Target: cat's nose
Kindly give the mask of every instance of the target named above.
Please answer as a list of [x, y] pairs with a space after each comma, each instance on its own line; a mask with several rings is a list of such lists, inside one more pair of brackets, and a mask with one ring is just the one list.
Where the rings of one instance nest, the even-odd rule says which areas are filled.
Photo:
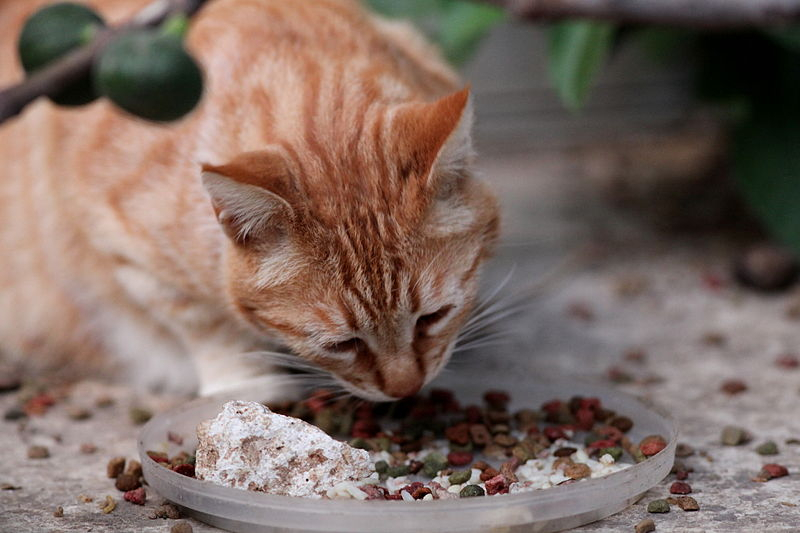
[[422, 387], [424, 383], [424, 377], [420, 375], [415, 375], [413, 376], [403, 376], [387, 381], [382, 389], [384, 393], [394, 398], [403, 398], [411, 396], [417, 393]]

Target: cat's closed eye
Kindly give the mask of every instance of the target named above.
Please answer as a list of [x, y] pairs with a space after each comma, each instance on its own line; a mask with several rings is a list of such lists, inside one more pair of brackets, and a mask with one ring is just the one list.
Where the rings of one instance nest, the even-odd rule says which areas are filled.
[[359, 337], [354, 337], [343, 341], [326, 344], [324, 347], [324, 349], [331, 352], [340, 353], [352, 351], [356, 351], [364, 343]]
[[417, 334], [424, 334], [427, 330], [430, 327], [441, 321], [450, 311], [454, 307], [451, 305], [446, 305], [434, 312], [420, 316], [417, 320], [416, 327]]

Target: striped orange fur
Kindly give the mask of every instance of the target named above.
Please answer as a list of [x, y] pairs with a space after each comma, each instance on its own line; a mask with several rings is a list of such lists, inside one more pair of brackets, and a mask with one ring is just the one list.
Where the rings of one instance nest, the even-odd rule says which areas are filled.
[[[448, 359], [456, 336], [474, 304], [479, 268], [490, 252], [498, 230], [498, 211], [492, 192], [471, 174], [470, 95], [432, 48], [407, 26], [370, 16], [355, 2], [347, 0], [212, 0], [192, 21], [187, 44], [204, 67], [207, 87], [199, 108], [179, 123], [159, 127], [130, 117], [103, 100], [79, 109], [58, 108], [43, 99], [0, 128], [0, 349], [4, 357], [35, 371], [55, 368], [75, 374], [114, 373], [141, 384], [207, 392], [245, 382], [264, 370], [238, 356], [267, 346], [286, 345], [299, 357], [331, 373], [345, 388], [370, 399], [389, 399], [410, 395], [435, 376]], [[38, 0], [4, 0], [0, 5], [0, 85], [21, 78], [12, 43], [25, 16], [44, 3]], [[147, 0], [104, 0], [91, 3], [110, 21], [122, 20], [143, 6]]]

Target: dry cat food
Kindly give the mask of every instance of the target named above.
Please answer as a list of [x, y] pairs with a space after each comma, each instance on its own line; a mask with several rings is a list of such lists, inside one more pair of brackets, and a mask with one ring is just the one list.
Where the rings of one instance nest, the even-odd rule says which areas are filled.
[[148, 452], [149, 457], [165, 467], [185, 475], [228, 486], [276, 494], [315, 498], [353, 498], [361, 500], [403, 500], [407, 501], [477, 497], [519, 493], [601, 477], [621, 470], [662, 451], [668, 443], [662, 436], [650, 435], [637, 444], [625, 435], [633, 426], [631, 419], [604, 408], [599, 399], [576, 397], [566, 401], [552, 400], [534, 409], [509, 410], [510, 396], [502, 391], [487, 391], [482, 405], [461, 406], [450, 390], [434, 389], [427, 396], [410, 398], [389, 404], [370, 404], [353, 398], [335, 399], [329, 391], [318, 391], [306, 400], [272, 405], [271, 409], [254, 402], [228, 402], [216, 417], [199, 425], [196, 457], [184, 451], [172, 457], [157, 451]]

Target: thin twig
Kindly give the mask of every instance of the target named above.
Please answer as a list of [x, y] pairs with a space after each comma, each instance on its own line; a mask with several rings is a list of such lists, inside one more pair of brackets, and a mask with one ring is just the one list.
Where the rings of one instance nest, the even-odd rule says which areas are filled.
[[570, 18], [581, 18], [621, 22], [690, 27], [705, 29], [723, 29], [743, 27], [786, 25], [800, 20], [800, 1], [796, 0], [482, 0], [501, 7], [518, 17], [530, 20], [546, 21]]
[[99, 32], [90, 43], [69, 53], [62, 58], [37, 71], [19, 83], [0, 90], [0, 124], [19, 113], [30, 103], [40, 96], [55, 96], [62, 90], [90, 73], [94, 60], [103, 50], [116, 34], [133, 29], [157, 26], [171, 15], [182, 13], [188, 17], [193, 15], [207, 0], [157, 0], [144, 8], [126, 23], [118, 27], [105, 29]]

